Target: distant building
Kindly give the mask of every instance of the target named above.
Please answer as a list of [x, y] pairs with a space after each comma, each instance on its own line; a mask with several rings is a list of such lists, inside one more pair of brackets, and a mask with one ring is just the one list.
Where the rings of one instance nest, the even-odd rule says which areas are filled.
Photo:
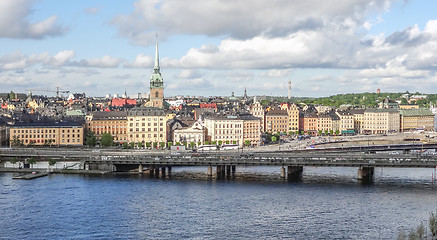
[[254, 99], [254, 103], [250, 106], [250, 110], [249, 110], [251, 114], [255, 117], [259, 118], [261, 121], [261, 132], [265, 132], [266, 131], [265, 126], [265, 112], [264, 108], [259, 101], [256, 100], [256, 96]]
[[430, 131], [434, 130], [434, 115], [431, 110], [427, 109], [401, 109], [400, 111], [400, 115], [401, 119], [400, 126], [402, 132], [408, 131], [412, 131], [416, 130], [421, 129], [421, 130]]
[[166, 114], [162, 108], [140, 107], [132, 109], [128, 111], [128, 129], [127, 134], [128, 142], [132, 142], [137, 143], [142, 141], [143, 145], [148, 142], [157, 143], [162, 143], [166, 144], [167, 129], [166, 122]]
[[84, 134], [83, 127], [81, 124], [70, 122], [33, 122], [29, 123], [17, 123], [14, 125], [10, 126], [10, 146], [21, 144], [25, 145], [44, 146], [78, 146], [83, 145]]
[[366, 109], [364, 112], [364, 124], [363, 133], [374, 134], [379, 134], [394, 133], [399, 131], [400, 127], [400, 115], [398, 110], [394, 109]]
[[275, 109], [271, 110], [266, 113], [266, 121], [265, 119], [266, 127], [266, 132], [273, 133], [288, 133], [288, 125], [289, 127], [288, 118], [288, 114], [287, 110]]
[[98, 140], [100, 140], [103, 133], [109, 133], [113, 138], [114, 142], [119, 143], [127, 142], [127, 111], [111, 111], [109, 112], [95, 112], [87, 116], [87, 129], [93, 132]]

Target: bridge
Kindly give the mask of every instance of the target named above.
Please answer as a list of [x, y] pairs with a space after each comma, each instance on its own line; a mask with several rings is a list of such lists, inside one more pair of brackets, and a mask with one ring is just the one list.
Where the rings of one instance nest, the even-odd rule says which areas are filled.
[[232, 176], [238, 166], [280, 166], [280, 177], [295, 181], [301, 177], [304, 167], [310, 166], [325, 167], [358, 167], [358, 180], [372, 180], [375, 167], [408, 168], [437, 168], [437, 155], [431, 154], [415, 154], [407, 153], [399, 154], [351, 152], [324, 152], [318, 151], [296, 152], [223, 152], [194, 153], [196, 152], [175, 153], [155, 151], [147, 151], [111, 150], [99, 151], [87, 149], [10, 149], [0, 152], [0, 158], [3, 164], [13, 158], [18, 158], [22, 160], [33, 158], [40, 162], [45, 161], [49, 158], [57, 160], [68, 161], [80, 165], [80, 169], [87, 171], [96, 170], [117, 172], [122, 171], [136, 171], [140, 173], [148, 171], [151, 175], [165, 177], [171, 175], [172, 167], [185, 166], [205, 166], [208, 177], [213, 175], [213, 168], [215, 168], [217, 177]]

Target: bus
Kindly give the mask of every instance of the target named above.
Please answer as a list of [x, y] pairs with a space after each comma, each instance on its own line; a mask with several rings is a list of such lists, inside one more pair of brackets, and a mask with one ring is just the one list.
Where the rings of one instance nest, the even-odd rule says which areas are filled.
[[207, 151], [217, 150], [217, 145], [199, 145], [197, 149], [198, 152]]
[[226, 144], [222, 146], [222, 150], [238, 150], [238, 145], [236, 144]]

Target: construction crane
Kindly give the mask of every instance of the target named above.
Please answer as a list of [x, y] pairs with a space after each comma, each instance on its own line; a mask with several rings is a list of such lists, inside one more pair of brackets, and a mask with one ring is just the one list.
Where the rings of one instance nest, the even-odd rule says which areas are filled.
[[47, 88], [47, 90], [35, 89], [28, 89], [25, 91], [33, 92], [31, 91], [38, 92], [55, 92], [57, 97], [59, 98], [60, 97], [60, 93], [67, 93], [67, 95], [70, 91], [63, 89], [62, 90], [59, 86], [58, 88], [57, 86], [56, 91], [52, 90], [48, 90]]

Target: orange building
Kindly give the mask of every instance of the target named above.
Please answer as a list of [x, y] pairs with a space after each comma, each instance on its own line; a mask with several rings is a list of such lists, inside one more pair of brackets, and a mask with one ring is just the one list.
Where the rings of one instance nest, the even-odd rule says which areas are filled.
[[93, 132], [98, 140], [100, 140], [103, 133], [109, 133], [113, 138], [114, 142], [122, 143], [123, 142], [127, 142], [127, 112], [123, 111], [114, 111], [112, 112], [95, 112], [92, 114], [87, 116], [87, 129]]

